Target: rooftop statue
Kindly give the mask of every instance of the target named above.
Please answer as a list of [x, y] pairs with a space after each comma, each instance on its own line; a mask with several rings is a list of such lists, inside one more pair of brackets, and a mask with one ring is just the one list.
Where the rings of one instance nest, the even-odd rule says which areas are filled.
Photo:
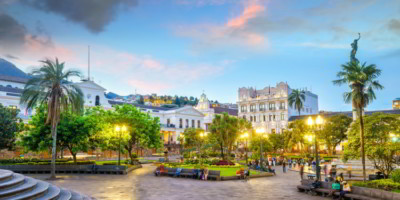
[[361, 37], [360, 33], [357, 34], [359, 35], [358, 39], [355, 39], [351, 45], [352, 49], [350, 57], [350, 61], [353, 62], [359, 63], [359, 60], [355, 57], [358, 49], [358, 41]]

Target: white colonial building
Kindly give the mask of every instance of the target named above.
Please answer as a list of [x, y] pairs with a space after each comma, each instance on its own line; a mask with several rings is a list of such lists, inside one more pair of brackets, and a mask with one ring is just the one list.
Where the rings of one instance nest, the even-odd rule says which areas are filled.
[[[20, 105], [20, 97], [22, 93], [24, 87], [30, 76], [25, 73], [19, 69], [13, 64], [5, 60], [0, 58], [0, 103], [5, 106], [15, 108], [20, 110], [19, 117], [27, 121], [34, 112], [35, 111], [30, 110], [26, 110], [25, 105]], [[71, 83], [79, 86], [84, 94], [84, 101], [85, 99], [84, 107], [90, 107], [100, 105], [106, 109], [110, 109], [111, 107], [104, 95], [106, 89], [92, 81], [88, 80], [77, 83]]]
[[[272, 132], [282, 133], [282, 130], [287, 129], [289, 117], [299, 115], [298, 111], [288, 105], [288, 96], [291, 94], [292, 90], [287, 83], [281, 82], [274, 87], [265, 87], [264, 89], [258, 90], [251, 88], [239, 88], [238, 93], [238, 98], [239, 116], [250, 121], [255, 128], [263, 128], [268, 133], [274, 133]], [[303, 115], [318, 114], [318, 96], [306, 90], [305, 95], [304, 107], [299, 114]]]
[[238, 115], [238, 111], [239, 110], [230, 108], [222, 107], [212, 107], [212, 105], [205, 94], [203, 93], [200, 97], [198, 104], [194, 108], [204, 114], [204, 116], [205, 130], [208, 131], [209, 127], [213, 120], [216, 114], [221, 114], [224, 112], [228, 113], [229, 115], [237, 117]]

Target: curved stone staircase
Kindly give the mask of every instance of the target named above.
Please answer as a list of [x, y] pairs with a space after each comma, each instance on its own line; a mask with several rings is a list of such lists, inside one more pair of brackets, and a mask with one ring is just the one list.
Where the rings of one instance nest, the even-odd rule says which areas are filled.
[[85, 196], [73, 191], [58, 187], [47, 182], [28, 177], [23, 175], [6, 170], [0, 170], [0, 200], [29, 200], [33, 199], [38, 200], [91, 200], [91, 198]]

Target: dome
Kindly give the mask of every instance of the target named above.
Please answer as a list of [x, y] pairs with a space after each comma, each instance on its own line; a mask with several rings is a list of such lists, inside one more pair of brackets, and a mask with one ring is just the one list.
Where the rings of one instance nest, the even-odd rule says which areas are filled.
[[0, 58], [0, 79], [3, 80], [14, 82], [20, 82], [25, 83], [29, 78], [29, 76], [13, 64], [4, 59]]

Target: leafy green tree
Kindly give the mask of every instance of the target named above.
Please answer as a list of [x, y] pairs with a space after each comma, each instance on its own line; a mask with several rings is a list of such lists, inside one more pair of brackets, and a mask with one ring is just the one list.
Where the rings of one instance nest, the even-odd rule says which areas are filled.
[[[134, 106], [127, 104], [120, 106], [115, 106], [115, 111], [110, 110], [106, 111], [97, 111], [98, 117], [102, 118], [103, 128], [102, 134], [100, 139], [102, 144], [103, 149], [118, 150], [120, 144], [128, 152], [132, 165], [135, 158], [134, 159], [133, 149], [144, 148], [158, 148], [162, 146], [159, 120], [160, 119], [151, 117], [149, 114], [142, 112]], [[119, 132], [115, 131], [115, 126], [124, 126], [127, 128], [126, 132]]]
[[298, 112], [300, 117], [301, 113], [301, 109], [303, 109], [305, 98], [305, 91], [303, 90], [297, 89], [293, 89], [288, 98], [288, 102], [289, 106], [293, 108], [294, 107]]
[[252, 127], [251, 123], [241, 118], [232, 117], [226, 113], [222, 113], [222, 115], [216, 115], [211, 125], [210, 124], [211, 136], [214, 141], [215, 141], [221, 152], [221, 156], [224, 160], [226, 158], [224, 154], [224, 149], [227, 149], [228, 157], [229, 157], [234, 144], [240, 134], [246, 131], [251, 129]]
[[206, 140], [205, 136], [201, 137], [202, 132], [204, 135], [204, 130], [200, 128], [186, 128], [183, 134], [183, 142], [184, 148], [190, 151], [190, 150], [194, 148], [197, 149], [198, 152], [200, 152], [202, 146]]
[[[91, 139], [99, 130], [96, 118], [89, 115], [79, 115], [65, 110], [61, 115], [59, 123], [57, 127], [57, 146], [60, 150], [64, 148], [68, 149], [73, 157], [75, 164], [76, 162], [76, 154], [80, 151], [87, 151], [91, 146]], [[33, 151], [37, 152], [50, 149], [52, 145], [51, 126], [45, 123], [48, 115], [46, 106], [42, 105], [36, 109], [36, 113], [32, 116], [32, 120], [28, 123], [30, 128], [25, 133], [21, 135], [20, 145], [24, 147], [25, 151]]]
[[353, 61], [346, 64], [342, 65], [342, 71], [337, 73], [338, 80], [334, 80], [333, 83], [336, 85], [348, 84], [351, 90], [350, 92], [345, 92], [343, 96], [346, 103], [352, 103], [353, 107], [356, 111], [357, 117], [361, 119], [358, 121], [360, 124], [360, 135], [361, 147], [360, 147], [363, 170], [363, 176], [364, 182], [366, 181], [365, 160], [364, 130], [364, 126], [363, 113], [365, 107], [374, 100], [376, 99], [376, 96], [374, 90], [379, 90], [384, 88], [377, 80], [381, 73], [381, 70], [377, 68], [374, 64], [370, 65], [366, 65], [366, 63], [360, 65], [359, 62]]
[[284, 134], [276, 133], [271, 133], [269, 134], [268, 135], [268, 141], [271, 147], [271, 150], [276, 153], [279, 150], [284, 149], [284, 144], [285, 146], [284, 139]]
[[0, 125], [1, 123], [0, 130], [0, 150], [5, 149], [11, 150], [14, 148], [16, 139], [16, 133], [17, 133], [23, 128], [23, 124], [21, 119], [17, 116], [19, 112], [19, 110], [18, 109], [8, 108], [0, 104]]
[[284, 146], [290, 151], [292, 150], [294, 146], [297, 146], [302, 150], [306, 149], [304, 145], [308, 143], [305, 140], [305, 135], [310, 132], [309, 131], [309, 127], [307, 125], [305, 120], [300, 119], [292, 122], [288, 125], [288, 130], [284, 131], [283, 136], [284, 134]]
[[270, 142], [268, 137], [262, 137], [254, 131], [252, 131], [251, 134], [249, 147], [252, 152], [252, 158], [255, 159], [259, 160], [260, 159], [261, 151], [261, 142], [263, 147], [264, 156], [265, 152], [269, 152], [273, 149]]
[[336, 154], [336, 149], [335, 147], [341, 143], [343, 141], [347, 139], [347, 132], [349, 127], [352, 122], [352, 118], [349, 117], [345, 115], [334, 115], [336, 116], [332, 116], [325, 119], [324, 127], [323, 127], [322, 131], [317, 134], [321, 140], [323, 140], [325, 144], [326, 144], [328, 149], [329, 155]]
[[32, 108], [40, 104], [46, 103], [48, 104], [48, 108], [46, 124], [51, 124], [51, 131], [53, 140], [52, 145], [52, 151], [51, 174], [50, 179], [56, 179], [55, 171], [57, 131], [57, 126], [60, 120], [60, 115], [62, 111], [70, 107], [74, 112], [78, 112], [82, 111], [84, 102], [83, 98], [83, 94], [79, 87], [67, 81], [73, 76], [79, 77], [81, 76], [80, 72], [72, 70], [64, 70], [64, 63], [59, 63], [57, 57], [55, 61], [49, 60], [40, 61], [43, 63], [43, 67], [31, 70], [32, 78], [26, 83], [20, 99], [20, 104], [26, 104], [28, 109]]
[[[365, 154], [368, 159], [373, 162], [375, 167], [387, 177], [394, 168], [396, 153], [400, 152], [400, 146], [398, 142], [392, 140], [391, 134], [399, 136], [398, 134], [400, 129], [400, 119], [398, 115], [379, 113], [375, 113], [372, 115], [364, 117], [365, 135]], [[361, 142], [359, 136], [358, 136], [360, 128], [359, 118], [356, 123], [353, 123], [348, 133], [348, 141], [344, 149], [343, 160], [356, 159], [361, 157], [361, 153], [359, 150], [361, 146]]]

